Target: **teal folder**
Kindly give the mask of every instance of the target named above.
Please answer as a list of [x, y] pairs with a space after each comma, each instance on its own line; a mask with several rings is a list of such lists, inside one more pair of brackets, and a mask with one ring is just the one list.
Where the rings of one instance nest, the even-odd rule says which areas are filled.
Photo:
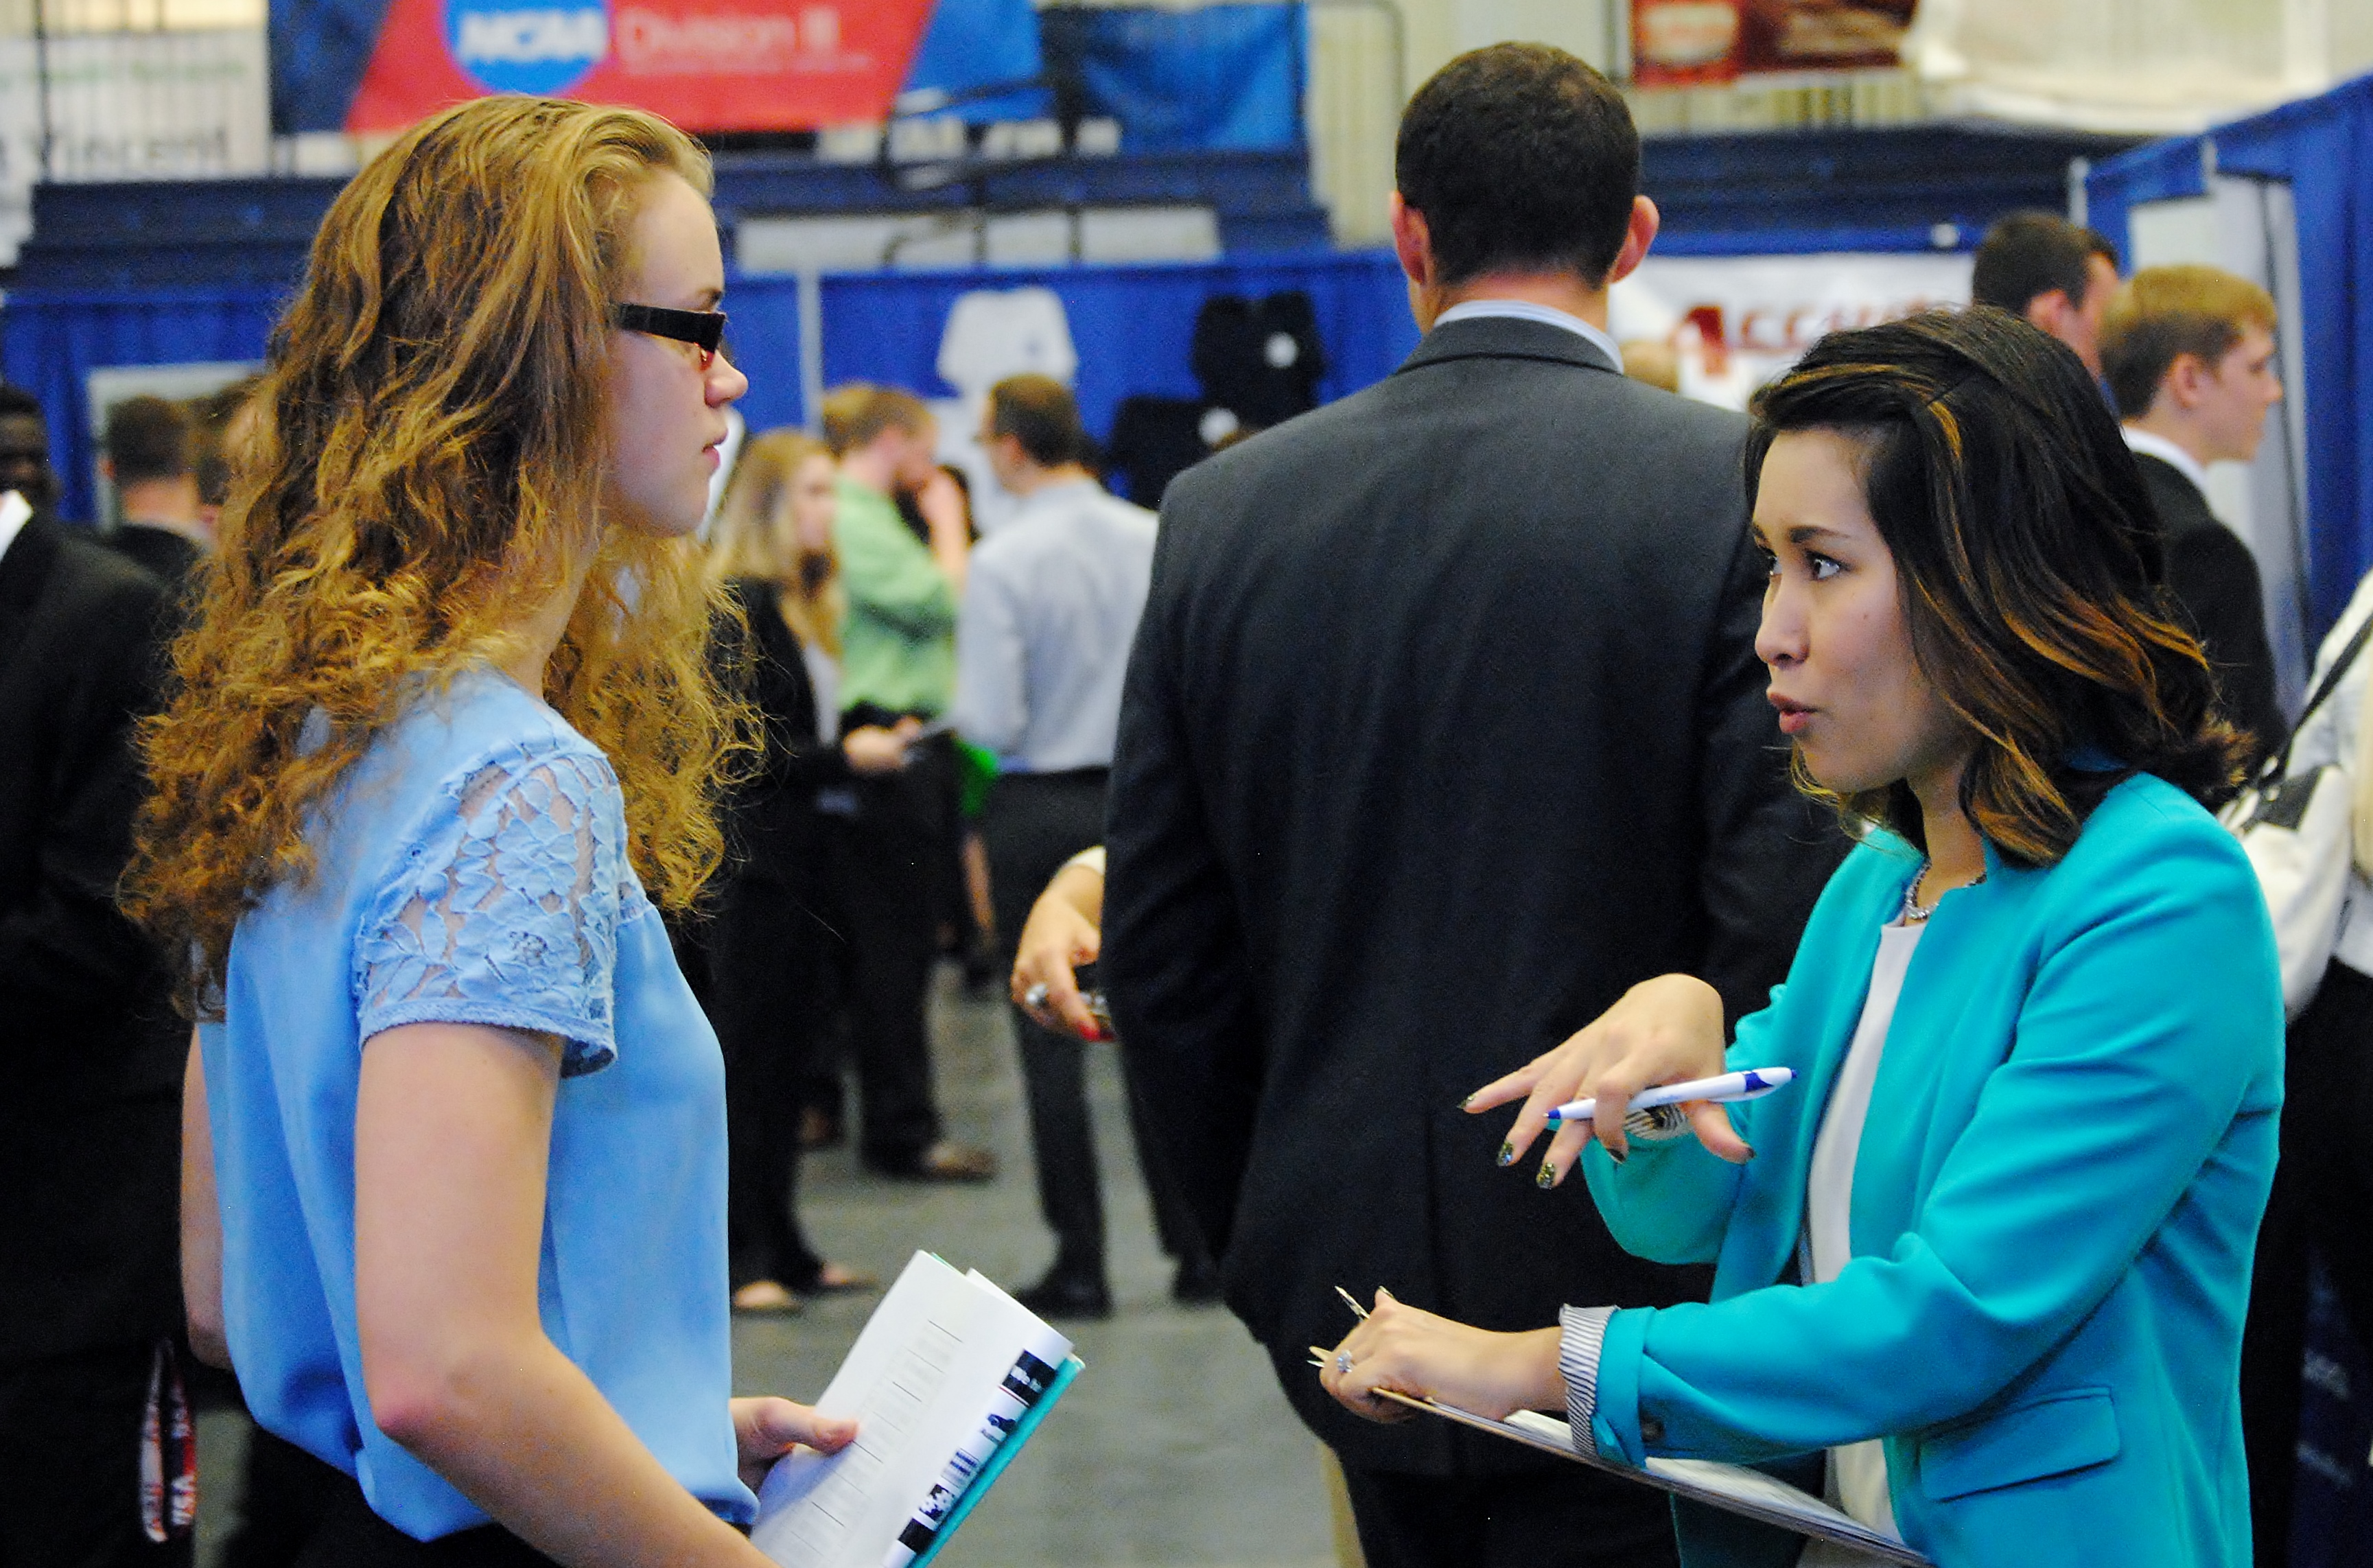
[[1085, 1364], [1075, 1354], [1065, 1361], [1044, 1396], [1023, 1415], [1012, 1434], [999, 1445], [964, 1491], [939, 1529], [930, 1547], [917, 1557], [909, 1568], [924, 1568], [933, 1561], [1042, 1422]]

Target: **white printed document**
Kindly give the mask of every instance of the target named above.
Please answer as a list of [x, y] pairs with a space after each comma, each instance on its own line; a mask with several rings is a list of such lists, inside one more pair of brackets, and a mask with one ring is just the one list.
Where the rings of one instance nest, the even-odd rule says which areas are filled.
[[932, 1556], [1079, 1368], [1069, 1341], [976, 1271], [962, 1273], [934, 1256], [918, 1251], [883, 1300], [815, 1407], [824, 1414], [854, 1416], [859, 1433], [848, 1448], [828, 1457], [802, 1447], [777, 1463], [763, 1481], [751, 1540], [776, 1562], [808, 1568], [902, 1568]]

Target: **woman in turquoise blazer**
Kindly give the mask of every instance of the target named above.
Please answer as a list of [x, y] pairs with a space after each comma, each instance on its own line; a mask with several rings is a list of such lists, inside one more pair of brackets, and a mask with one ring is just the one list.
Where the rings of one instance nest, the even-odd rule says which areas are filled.
[[[1500, 1335], [1448, 1322], [1389, 1298], [1333, 1354], [1322, 1375], [1350, 1408], [1386, 1420], [1380, 1387], [1487, 1411], [1562, 1407], [1597, 1453], [1638, 1464], [1652, 1454], [1764, 1463], [1815, 1489], [1853, 1504], [1850, 1463], [1879, 1488], [1853, 1511], [1949, 1568], [2248, 1563], [2249, 1512], [2236, 1384], [2252, 1246], [2274, 1165], [2284, 1016], [2272, 932], [2245, 857], [2203, 805], [2230, 792], [2235, 737], [2214, 710], [2206, 664], [2164, 608], [2151, 515], [2113, 425], [2073, 356], [2000, 312], [1974, 310], [1830, 336], [1760, 400], [1749, 457], [1756, 531], [1773, 565], [1759, 645], [1802, 779], [1842, 806], [1863, 837], [1818, 904], [1785, 984], [1723, 1051], [1718, 1001], [1686, 976], [1648, 981], [1573, 1039], [1469, 1101], [1476, 1111], [1523, 1100], [1502, 1164], [1514, 1164], [1559, 1103], [1595, 1094], [1597, 1121], [1561, 1128], [1536, 1178], [1553, 1188], [1578, 1160], [1614, 1235], [1644, 1258], [1715, 1266], [1711, 1303], [1654, 1309], [1569, 1308], [1559, 1328]], [[1676, 1518], [1689, 1565], [1794, 1563], [1796, 1538], [1686, 1505]], [[1624, 1115], [1642, 1088], [1763, 1065], [1794, 1070], [1791, 1087], [1751, 1104]], [[1824, 1185], [1846, 1223], [1819, 1266]], [[1816, 1158], [1829, 1117], [1852, 1117], [1826, 1160]]]

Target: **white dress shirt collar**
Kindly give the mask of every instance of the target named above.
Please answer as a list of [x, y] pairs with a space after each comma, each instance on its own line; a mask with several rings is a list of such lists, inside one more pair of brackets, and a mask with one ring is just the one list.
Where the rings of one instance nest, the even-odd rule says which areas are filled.
[[2158, 458], [2174, 467], [2204, 495], [2207, 489], [2207, 474], [2204, 465], [2178, 444], [2154, 432], [2126, 425], [2120, 427], [2125, 441], [2132, 451]]
[[4, 559], [9, 548], [31, 515], [31, 508], [17, 491], [0, 492], [0, 559]]
[[1574, 333], [1602, 351], [1618, 372], [1623, 369], [1623, 355], [1611, 334], [1591, 322], [1565, 311], [1529, 301], [1485, 298], [1469, 300], [1450, 308], [1435, 319], [1435, 327], [1460, 321], [1490, 318], [1513, 318], [1554, 326]]

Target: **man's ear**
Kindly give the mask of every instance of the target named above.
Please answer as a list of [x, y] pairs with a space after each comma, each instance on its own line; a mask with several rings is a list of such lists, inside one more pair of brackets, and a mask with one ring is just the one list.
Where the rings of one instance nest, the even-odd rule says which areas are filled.
[[1423, 213], [1409, 205], [1397, 190], [1388, 197], [1388, 217], [1397, 257], [1409, 283], [1421, 288], [1429, 286], [1434, 274], [1429, 226]]
[[2022, 312], [2025, 321], [2054, 337], [2060, 336], [2059, 329], [2075, 309], [2064, 288], [2052, 288], [2029, 298]]
[[1661, 226], [1661, 215], [1652, 200], [1643, 194], [1635, 197], [1628, 222], [1625, 241], [1603, 280], [1602, 287], [1609, 287], [1631, 275], [1646, 257]]
[[2160, 395], [2171, 399], [2179, 409], [2188, 411], [2197, 406], [2203, 399], [2208, 381], [2214, 379], [2214, 371], [2197, 354], [2183, 351], [2173, 357], [2160, 383]]

